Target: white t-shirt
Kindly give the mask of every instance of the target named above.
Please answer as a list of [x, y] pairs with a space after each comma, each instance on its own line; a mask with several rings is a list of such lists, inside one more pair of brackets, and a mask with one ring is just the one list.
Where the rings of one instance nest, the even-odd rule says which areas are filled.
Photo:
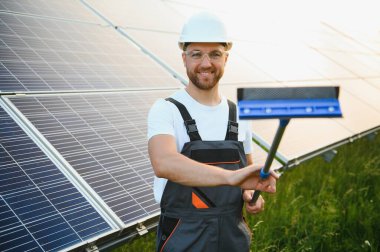
[[[192, 118], [196, 121], [197, 128], [202, 140], [209, 141], [213, 141], [224, 140], [226, 135], [227, 129], [229, 110], [227, 99], [223, 96], [221, 103], [215, 106], [208, 106], [200, 104], [189, 95], [185, 89], [181, 89], [170, 96], [184, 105], [187, 109]], [[163, 134], [168, 134], [174, 136], [176, 140], [177, 151], [181, 152], [184, 144], [190, 140], [185, 127], [183, 119], [177, 107], [172, 103], [163, 99], [159, 99], [154, 104], [149, 111], [148, 120], [148, 139], [156, 135]], [[243, 142], [245, 153], [248, 154], [252, 152], [252, 133], [249, 121], [239, 121], [239, 129], [238, 140]], [[154, 176], [154, 194], [155, 200], [159, 203], [168, 179], [160, 178]]]

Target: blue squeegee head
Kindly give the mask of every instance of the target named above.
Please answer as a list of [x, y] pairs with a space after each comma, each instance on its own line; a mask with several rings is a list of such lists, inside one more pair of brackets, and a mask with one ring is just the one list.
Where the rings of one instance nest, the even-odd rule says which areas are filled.
[[307, 118], [338, 117], [342, 117], [342, 114], [338, 98], [339, 92], [339, 87], [294, 87], [290, 88], [238, 88], [238, 99], [239, 115], [240, 119], [265, 119], [278, 118], [282, 119], [289, 118]]

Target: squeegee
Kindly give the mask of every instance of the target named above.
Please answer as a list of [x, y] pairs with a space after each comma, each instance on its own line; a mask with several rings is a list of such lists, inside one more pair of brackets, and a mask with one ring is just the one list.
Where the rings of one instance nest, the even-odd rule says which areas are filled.
[[[339, 87], [335, 86], [323, 86], [321, 87], [290, 87], [268, 88], [238, 88], [237, 93], [238, 97], [239, 117], [242, 120], [267, 119], [279, 119], [279, 125], [267, 156], [264, 166], [260, 172], [260, 178], [264, 180], [269, 177], [271, 165], [276, 153], [280, 142], [287, 125], [292, 118], [321, 118], [342, 117], [342, 114], [338, 98], [339, 94]], [[261, 192], [257, 189], [252, 198], [251, 203], [255, 203]]]

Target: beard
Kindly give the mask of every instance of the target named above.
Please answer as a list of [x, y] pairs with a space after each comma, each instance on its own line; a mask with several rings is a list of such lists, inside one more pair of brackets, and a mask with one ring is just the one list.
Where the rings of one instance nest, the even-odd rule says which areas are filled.
[[[223, 71], [222, 70], [218, 71], [213, 67], [212, 68], [206, 69], [196, 69], [192, 72], [188, 67], [187, 70], [187, 74], [191, 82], [192, 83], [198, 88], [202, 90], [210, 90], [216, 86], [223, 75]], [[202, 78], [202, 80], [198, 77], [198, 73], [203, 71], [211, 72], [210, 76], [206, 78]]]

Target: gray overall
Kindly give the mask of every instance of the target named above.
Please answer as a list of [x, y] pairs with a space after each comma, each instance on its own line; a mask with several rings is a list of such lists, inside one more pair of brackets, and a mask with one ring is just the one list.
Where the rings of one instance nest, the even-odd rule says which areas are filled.
[[[251, 237], [251, 233], [242, 216], [242, 190], [238, 187], [227, 186], [213, 187], [189, 187], [168, 181], [164, 190], [161, 202], [161, 214], [157, 237], [157, 252], [165, 251], [176, 252], [182, 251], [207, 252], [245, 252], [249, 251]], [[190, 141], [184, 144], [181, 154], [197, 161], [230, 170], [236, 170], [245, 166], [247, 162], [242, 142], [238, 142], [238, 125], [236, 121], [236, 105], [229, 101], [229, 121], [225, 141], [202, 141], [197, 129], [195, 121], [191, 117], [184, 105], [171, 98], [167, 98], [167, 100], [175, 104], [179, 110], [184, 121]]]

